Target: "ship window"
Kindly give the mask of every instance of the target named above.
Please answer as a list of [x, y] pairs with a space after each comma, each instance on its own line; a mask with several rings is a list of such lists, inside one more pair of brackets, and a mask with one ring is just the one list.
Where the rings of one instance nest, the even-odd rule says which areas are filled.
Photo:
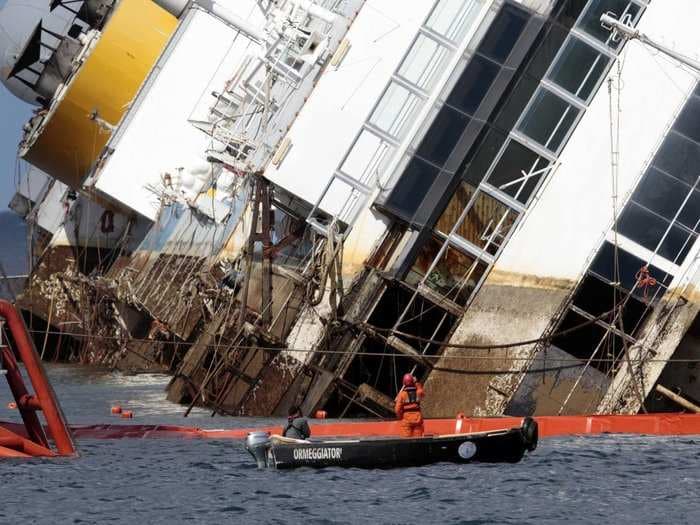
[[475, 188], [465, 182], [461, 182], [452, 197], [448, 205], [442, 214], [436, 225], [436, 229], [445, 235], [449, 235], [452, 229], [469, 203], [471, 198], [474, 194]]
[[384, 171], [394, 152], [394, 147], [381, 140], [378, 136], [364, 128], [353, 145], [341, 167], [341, 171], [345, 174], [367, 185], [373, 185], [378, 178], [383, 179], [386, 175]]
[[463, 114], [452, 109], [448, 106], [443, 106], [436, 117], [417, 151], [417, 155], [435, 164], [440, 165], [444, 164], [469, 123], [470, 118]]
[[[442, 341], [446, 339], [455, 322], [455, 317], [422, 296], [416, 295], [402, 314], [401, 321], [396, 325], [397, 331], [411, 335], [409, 336], [397, 336], [423, 355], [435, 355], [440, 350], [440, 345], [422, 342], [412, 337], [422, 338]], [[403, 293], [410, 297], [409, 293], [404, 288]]]
[[[613, 375], [624, 355], [624, 345], [621, 337], [596, 324], [591, 324], [564, 335], [554, 338], [552, 344], [570, 354], [574, 357], [583, 361], [591, 360], [591, 366], [608, 375]], [[586, 323], [589, 319], [569, 310], [558, 329], [559, 333]]]
[[563, 144], [575, 122], [580, 111], [546, 89], [540, 89], [533, 101], [519, 127], [523, 133], [553, 152], [557, 152]]
[[465, 168], [462, 178], [474, 186], [478, 186], [484, 178], [488, 170], [500, 151], [507, 138], [506, 135], [492, 128], [488, 132], [482, 142], [478, 147], [473, 159]]
[[589, 35], [606, 44], [612, 48], [617, 49], [621, 46], [623, 39], [618, 38], [613, 41], [611, 31], [603, 27], [600, 21], [602, 15], [609, 12], [613, 13], [614, 18], [619, 19], [624, 16], [631, 15], [633, 24], [635, 25], [641, 14], [641, 7], [628, 0], [591, 0], [586, 11], [582, 16], [579, 22], [579, 27], [586, 31]]
[[440, 0], [435, 6], [426, 23], [426, 27], [454, 42], [460, 42], [467, 33], [475, 20], [484, 3], [484, 0], [473, 1], [457, 0]]
[[668, 226], [668, 222], [633, 202], [629, 202], [625, 208], [618, 221], [618, 228], [619, 232], [652, 251], [656, 249]]
[[487, 265], [474, 257], [466, 254], [450, 245], [448, 245], [442, 256], [437, 262], [425, 279], [425, 285], [440, 295], [462, 306], [466, 305], [474, 290], [487, 270]]
[[700, 233], [700, 191], [696, 190], [691, 195], [691, 196], [681, 212], [677, 220], [680, 223], [696, 233]]
[[569, 29], [574, 25], [588, 1], [589, 0], [565, 0], [560, 2], [561, 8], [555, 16], [555, 20], [560, 24]]
[[700, 142], [700, 98], [694, 96], [689, 99], [673, 126], [676, 131], [697, 142]]
[[539, 81], [543, 78], [554, 61], [565, 42], [569, 33], [564, 29], [557, 25], [550, 25], [547, 33], [528, 64], [527, 69], [525, 74], [530, 77]]
[[647, 172], [635, 191], [633, 198], [636, 202], [667, 219], [671, 221], [678, 211], [687, 195], [690, 191], [690, 187], [683, 183], [652, 167]]
[[[615, 247], [612, 243], [605, 241], [590, 267], [590, 271], [595, 273], [607, 282], [620, 282], [622, 288], [628, 291], [632, 290], [636, 283], [639, 270], [647, 264], [643, 260], [618, 247], [617, 252], [618, 274], [615, 273]], [[673, 277], [655, 266], [648, 265], [650, 276], [657, 280], [657, 285], [646, 288], [646, 298], [651, 299], [659, 298], [673, 278]], [[637, 287], [633, 294], [638, 297], [644, 297], [645, 291]]]
[[510, 53], [523, 30], [530, 16], [526, 12], [512, 4], [506, 4], [499, 13], [478, 48], [479, 52], [500, 63], [504, 63]]
[[370, 119], [371, 123], [381, 130], [398, 139], [401, 139], [403, 135], [414, 122], [413, 116], [423, 103], [418, 96], [399, 84], [395, 83], [391, 83], [381, 99]]
[[607, 323], [611, 323], [617, 314], [616, 307], [624, 301], [624, 306], [622, 312], [622, 323], [627, 334], [632, 335], [649, 312], [647, 305], [642, 301], [634, 297], [626, 297], [627, 291], [617, 288], [593, 275], [585, 276], [578, 288], [573, 299], [573, 304], [593, 317], [597, 317], [610, 312], [610, 315], [601, 320]]
[[674, 224], [658, 250], [659, 255], [679, 265], [684, 261], [698, 236]]
[[[595, 324], [590, 324], [586, 326], [564, 335], [555, 337], [552, 341], [554, 345], [579, 359], [587, 360], [601, 341], [605, 335], [606, 329]], [[569, 310], [558, 328], [556, 332], [563, 332], [582, 325], [588, 321], [584, 316]]]
[[510, 140], [488, 179], [488, 182], [523, 203], [527, 202], [537, 186], [538, 182], [547, 171], [549, 164], [546, 160], [515, 140]]
[[516, 212], [486, 193], [479, 193], [461, 224], [456, 229], [455, 233], [472, 244], [482, 249], [491, 255], [496, 255], [517, 218]]
[[654, 158], [653, 164], [660, 169], [685, 182], [691, 186], [695, 184], [699, 174], [698, 166], [700, 166], [700, 145], [673, 131], [666, 137], [659, 151]]
[[433, 236], [432, 236], [421, 245], [413, 265], [408, 272], [404, 281], [413, 286], [417, 286], [423, 279], [429, 270], [433, 262], [438, 255], [445, 241]]
[[435, 82], [444, 71], [446, 63], [451, 54], [449, 50], [434, 40], [420, 33], [399, 69], [398, 74], [409, 82], [426, 91], [430, 91], [433, 87]]
[[599, 53], [593, 48], [577, 38], [571, 37], [549, 75], [551, 80], [574, 95], [585, 101], [590, 97], [605, 73], [610, 62], [610, 58]]
[[618, 221], [618, 228], [621, 233], [650, 250], [657, 253], [661, 256], [680, 265], [685, 258], [692, 245], [695, 235], [676, 225], [672, 226], [663, 242], [659, 245], [669, 226], [668, 221], [640, 206], [634, 202], [629, 202]]
[[447, 100], [448, 104], [468, 114], [473, 114], [478, 108], [495, 78], [500, 70], [500, 67], [495, 63], [482, 56], [477, 54], [472, 59], [465, 69], [454, 87]]
[[413, 157], [410, 161], [396, 185], [392, 193], [388, 203], [392, 206], [405, 213], [408, 217], [412, 216], [415, 211], [420, 205], [432, 184], [439, 174], [440, 169], [417, 157]]

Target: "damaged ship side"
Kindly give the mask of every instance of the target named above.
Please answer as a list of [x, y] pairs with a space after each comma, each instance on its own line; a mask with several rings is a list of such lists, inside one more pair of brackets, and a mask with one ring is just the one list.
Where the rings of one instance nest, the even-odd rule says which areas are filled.
[[[108, 13], [74, 39], [84, 46], [67, 77], [29, 124], [21, 152], [49, 177], [33, 168], [25, 175], [44, 190], [20, 192], [13, 202], [24, 211], [37, 239], [33, 272], [18, 302], [30, 318], [36, 340], [57, 358], [105, 364], [127, 370], [163, 370], [173, 375], [166, 395], [173, 401], [231, 415], [281, 415], [296, 403], [308, 414], [324, 408], [331, 416], [364, 415], [390, 417], [403, 374], [410, 371], [426, 384], [425, 413], [430, 416], [525, 414], [628, 413], [662, 407], [655, 390], [659, 384], [693, 397], [697, 338], [700, 189], [692, 166], [700, 157], [698, 118], [700, 94], [695, 76], [670, 64], [660, 64], [640, 46], [628, 44], [598, 22], [606, 12], [650, 34], [667, 32], [676, 9], [639, 0], [478, 0], [232, 1], [198, 2], [123, 0], [104, 3]], [[131, 10], [149, 14], [151, 27], [170, 27], [167, 38], [152, 44], [151, 65], [119, 95], [128, 99], [120, 115], [96, 110], [80, 130], [99, 135], [104, 144], [81, 153], [84, 164], [68, 172], [61, 156], [52, 159], [50, 133], [75, 129], [61, 120], [82, 77], [96, 67]], [[677, 47], [697, 49], [699, 38], [689, 22], [675, 28]], [[97, 84], [92, 95], [118, 105]], [[691, 0], [681, 0], [686, 10], [700, 13]], [[666, 95], [648, 107], [653, 92]]]

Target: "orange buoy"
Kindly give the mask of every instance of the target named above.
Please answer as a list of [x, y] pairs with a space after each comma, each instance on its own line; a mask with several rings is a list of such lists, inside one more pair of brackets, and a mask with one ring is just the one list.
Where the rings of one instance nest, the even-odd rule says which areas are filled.
[[133, 418], [134, 415], [132, 411], [131, 411], [126, 410], [121, 412], [121, 416], [122, 418], [126, 418], [128, 419]]
[[115, 415], [123, 413], [122, 412], [122, 407], [118, 405], [111, 407], [111, 414]]
[[10, 409], [17, 409], [17, 405], [16, 402], [10, 402], [7, 404], [7, 408]]
[[315, 414], [315, 418], [318, 419], [326, 419], [327, 415], [327, 412], [324, 410], [317, 410]]

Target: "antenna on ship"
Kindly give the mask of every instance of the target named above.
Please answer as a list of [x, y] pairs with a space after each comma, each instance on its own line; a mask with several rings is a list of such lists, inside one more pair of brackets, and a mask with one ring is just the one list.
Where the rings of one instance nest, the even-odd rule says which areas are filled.
[[642, 43], [651, 47], [693, 69], [695, 73], [700, 74], [700, 62], [682, 54], [659, 43], [632, 26], [628, 16], [620, 19], [615, 18], [613, 12], [607, 12], [600, 17], [601, 24], [605, 29], [616, 32], [616, 38], [621, 38], [627, 40], [638, 40]]

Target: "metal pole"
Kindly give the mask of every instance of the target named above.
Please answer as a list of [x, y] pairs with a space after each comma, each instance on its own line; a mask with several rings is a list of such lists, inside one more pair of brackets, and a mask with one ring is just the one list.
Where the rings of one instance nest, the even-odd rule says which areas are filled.
[[627, 24], [613, 17], [611, 12], [602, 15], [600, 20], [603, 27], [607, 29], [616, 31], [619, 36], [627, 40], [632, 40], [636, 39], [645, 44], [676, 60], [693, 69], [696, 73], [700, 73], [700, 62], [679, 53], [669, 48], [658, 43], [629, 24]]

